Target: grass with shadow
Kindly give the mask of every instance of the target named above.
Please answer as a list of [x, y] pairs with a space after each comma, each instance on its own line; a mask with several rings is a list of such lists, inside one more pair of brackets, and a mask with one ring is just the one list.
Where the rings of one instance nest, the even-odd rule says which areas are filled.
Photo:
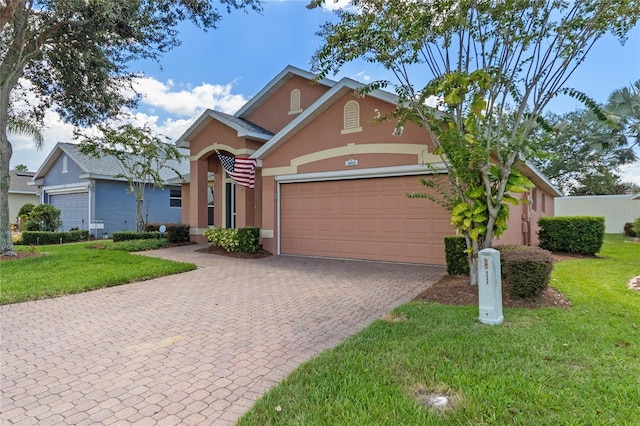
[[[323, 425], [327, 424], [364, 425], [534, 424], [539, 425], [574, 424], [637, 424], [640, 412], [640, 294], [627, 288], [628, 279], [640, 273], [640, 245], [618, 236], [608, 236], [598, 258], [567, 260], [556, 263], [551, 284], [574, 302], [570, 309], [545, 308], [539, 309], [508, 308], [504, 310], [505, 322], [500, 326], [489, 326], [478, 323], [478, 306], [450, 306], [433, 303], [413, 302], [400, 307], [386, 320], [379, 320], [332, 350], [326, 351], [301, 366], [282, 382], [266, 393], [240, 421], [239, 425]], [[441, 409], [427, 406], [431, 394], [447, 397], [450, 404]]]
[[[0, 261], [0, 304], [7, 304], [77, 293], [194, 270], [196, 266], [190, 263], [183, 263], [136, 255], [128, 252], [154, 248], [148, 246], [151, 242], [134, 243], [127, 245], [102, 243], [82, 243], [53, 246], [44, 246], [35, 248], [35, 252], [43, 255], [13, 260]], [[20, 247], [19, 250], [30, 250], [25, 247]]]

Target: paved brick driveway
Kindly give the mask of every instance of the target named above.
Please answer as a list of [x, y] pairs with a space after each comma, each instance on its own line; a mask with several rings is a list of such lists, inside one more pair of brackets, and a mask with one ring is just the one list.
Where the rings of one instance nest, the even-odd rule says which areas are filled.
[[211, 424], [232, 424], [267, 390], [306, 360], [339, 342], [413, 297], [444, 273], [444, 268], [292, 257], [275, 257], [253, 260], [241, 260], [193, 252], [195, 245], [152, 252], [148, 255], [195, 262], [199, 267], [196, 271], [77, 295], [0, 307], [1, 321], [1, 424], [138, 424], [142, 425]]

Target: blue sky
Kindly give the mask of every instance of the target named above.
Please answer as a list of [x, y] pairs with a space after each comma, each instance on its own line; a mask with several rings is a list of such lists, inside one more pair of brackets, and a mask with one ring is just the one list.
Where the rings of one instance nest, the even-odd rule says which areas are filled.
[[[148, 77], [140, 81], [139, 89], [143, 94], [143, 99], [136, 113], [137, 120], [174, 139], [178, 137], [205, 108], [213, 108], [230, 113], [234, 112], [288, 64], [309, 70], [312, 56], [322, 41], [315, 34], [323, 22], [335, 19], [333, 13], [324, 9], [306, 10], [307, 0], [265, 1], [263, 14], [235, 11], [230, 15], [225, 15], [216, 30], [203, 31], [189, 24], [180, 26], [182, 45], [163, 56], [161, 63], [143, 62], [132, 64], [132, 70], [144, 73]], [[636, 27], [623, 47], [610, 34], [598, 41], [585, 62], [572, 77], [568, 85], [586, 93], [599, 102], [604, 102], [613, 90], [623, 87], [640, 78], [640, 27]], [[38, 169], [57, 141], [72, 141], [72, 128], [62, 122], [53, 112], [46, 117], [45, 142], [43, 150], [36, 150], [32, 142], [24, 138], [13, 136], [14, 152], [11, 165], [24, 164], [34, 171]], [[391, 78], [379, 65], [356, 61], [346, 65], [335, 78], [350, 77], [360, 81]], [[565, 97], [556, 99], [550, 106], [549, 111], [560, 113], [580, 108], [580, 102]], [[623, 171], [625, 179], [640, 183], [640, 164]]]

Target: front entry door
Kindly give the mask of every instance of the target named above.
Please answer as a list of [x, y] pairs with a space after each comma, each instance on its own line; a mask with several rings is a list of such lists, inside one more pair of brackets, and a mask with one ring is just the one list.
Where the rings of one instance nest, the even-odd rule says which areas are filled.
[[225, 228], [236, 228], [236, 211], [235, 188], [235, 182], [226, 182], [225, 185]]

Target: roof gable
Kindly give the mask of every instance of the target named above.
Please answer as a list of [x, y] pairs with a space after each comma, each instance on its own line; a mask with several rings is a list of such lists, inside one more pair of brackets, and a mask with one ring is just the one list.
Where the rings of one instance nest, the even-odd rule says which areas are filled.
[[[235, 116], [243, 118], [248, 116], [254, 111], [267, 99], [295, 75], [311, 81], [315, 79], [316, 75], [293, 66], [289, 65], [276, 76], [245, 104], [240, 110], [235, 113]], [[337, 84], [335, 81], [328, 79], [322, 79], [317, 82], [328, 87], [332, 87]]]
[[[119, 161], [111, 155], [98, 158], [81, 153], [77, 144], [59, 142], [50, 153], [34, 176], [33, 180], [44, 178], [59, 157], [64, 154], [68, 156], [84, 173], [81, 178], [94, 178], [110, 180], [121, 180], [114, 177], [124, 172]], [[189, 163], [186, 159], [180, 162], [171, 159], [169, 165], [179, 171], [183, 176], [189, 172]], [[175, 173], [171, 170], [167, 169], [163, 169], [160, 173], [162, 179], [167, 180], [175, 178]]]
[[[358, 89], [365, 87], [365, 84], [356, 81], [348, 78], [343, 78], [327, 92], [308, 108], [277, 133], [265, 144], [252, 155], [252, 158], [263, 159], [273, 152], [297, 133], [309, 123], [314, 120], [345, 95]], [[381, 90], [375, 90], [365, 95], [395, 105], [398, 101], [397, 95]]]
[[269, 140], [274, 134], [250, 122], [239, 117], [227, 114], [207, 108], [200, 116], [176, 141], [176, 146], [180, 148], [189, 148], [191, 140], [205, 128], [212, 120], [216, 120], [229, 127], [237, 131], [237, 136], [241, 138], [246, 137], [263, 141]]

